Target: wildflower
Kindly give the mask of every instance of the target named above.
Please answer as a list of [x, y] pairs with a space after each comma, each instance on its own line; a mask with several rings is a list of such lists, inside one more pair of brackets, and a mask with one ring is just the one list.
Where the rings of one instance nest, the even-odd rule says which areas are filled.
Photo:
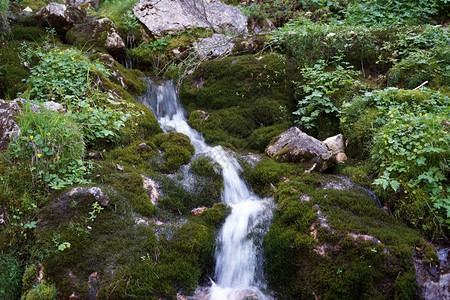
[[388, 113], [389, 114], [393, 113], [389, 110]]
[[394, 119], [393, 124], [396, 124], [396, 121]]
[[384, 140], [384, 143], [387, 144], [387, 142], [388, 141]]
[[74, 59], [74, 57], [71, 57], [72, 62]]
[[34, 136], [32, 135], [30, 135], [29, 139], [30, 137], [30, 140], [33, 140]]
[[422, 113], [419, 113], [420, 118], [422, 115]]
[[42, 154], [41, 155], [40, 153], [36, 155], [38, 156], [36, 157], [41, 158]]
[[445, 131], [443, 132], [446, 134], [449, 132]]
[[75, 69], [73, 69], [72, 72], [75, 73]]
[[390, 114], [391, 119], [393, 116], [393, 114]]
[[328, 37], [332, 37], [336, 35], [336, 33], [329, 33], [325, 36], [328, 38]]
[[60, 50], [59, 54], [63, 54], [62, 50], [61, 52]]
[[91, 111], [92, 109], [92, 107], [89, 107], [88, 110]]
[[424, 116], [426, 117], [427, 116], [427, 112]]
[[60, 156], [57, 156], [57, 160], [60, 160]]

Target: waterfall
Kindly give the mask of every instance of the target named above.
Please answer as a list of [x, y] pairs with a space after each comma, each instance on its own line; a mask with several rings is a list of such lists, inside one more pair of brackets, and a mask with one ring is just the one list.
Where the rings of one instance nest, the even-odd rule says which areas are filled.
[[265, 287], [262, 272], [261, 245], [262, 237], [271, 218], [273, 202], [268, 198], [263, 199], [254, 194], [240, 176], [241, 168], [237, 160], [220, 146], [210, 147], [205, 142], [203, 136], [189, 126], [186, 121], [185, 112], [179, 103], [173, 82], [168, 80], [156, 80], [148, 79], [148, 90], [141, 101], [151, 108], [164, 132], [175, 131], [188, 135], [197, 153], [208, 156], [222, 167], [224, 182], [224, 188], [221, 200], [231, 207], [231, 212], [224, 222], [217, 239], [215, 259], [216, 259], [215, 274], [210, 288], [198, 290], [192, 299], [208, 299], [212, 300], [235, 299], [253, 299], [266, 300], [274, 299], [259, 290]]

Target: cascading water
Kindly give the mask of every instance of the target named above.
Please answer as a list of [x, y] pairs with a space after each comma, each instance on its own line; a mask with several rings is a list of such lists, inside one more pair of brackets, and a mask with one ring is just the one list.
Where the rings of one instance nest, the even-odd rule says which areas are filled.
[[251, 298], [250, 299], [268, 300], [273, 298], [261, 292], [260, 288], [264, 287], [264, 280], [262, 274], [261, 258], [259, 260], [262, 236], [271, 217], [273, 204], [271, 199], [262, 199], [256, 196], [248, 187], [239, 175], [242, 170], [236, 159], [225, 151], [221, 146], [211, 147], [206, 144], [203, 137], [187, 124], [184, 111], [179, 103], [173, 81], [148, 79], [148, 90], [143, 99], [143, 103], [151, 108], [158, 120], [164, 132], [176, 131], [189, 136], [197, 154], [206, 155], [222, 167], [224, 182], [224, 188], [222, 196], [223, 201], [232, 208], [231, 214], [227, 218], [221, 230], [217, 241], [216, 252], [216, 263], [214, 280], [210, 288], [197, 291], [196, 295], [191, 299], [207, 299], [214, 300]]

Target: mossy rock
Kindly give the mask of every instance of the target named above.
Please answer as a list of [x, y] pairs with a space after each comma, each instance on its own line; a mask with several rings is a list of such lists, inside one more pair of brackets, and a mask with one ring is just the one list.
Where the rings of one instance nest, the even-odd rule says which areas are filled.
[[25, 41], [34, 42], [38, 43], [43, 41], [43, 40], [47, 35], [47, 34], [43, 28], [37, 27], [27, 27], [19, 25], [15, 25], [12, 29], [12, 33], [13, 35], [15, 40], [20, 41], [24, 40]]
[[274, 198], [278, 204], [270, 229], [264, 240], [264, 253], [266, 260], [265, 264], [270, 288], [276, 290], [278, 299], [309, 299], [315, 296], [325, 299], [391, 299], [412, 299], [419, 289], [415, 281], [415, 269], [411, 262], [414, 247], [431, 248], [420, 236], [380, 209], [369, 198], [350, 190], [339, 190], [323, 189], [329, 180], [327, 175], [313, 174], [306, 174], [299, 177], [289, 177], [289, 181], [279, 184]]
[[201, 216], [202, 219], [209, 225], [216, 229], [220, 229], [227, 216], [231, 213], [231, 210], [226, 204], [222, 203], [217, 203], [213, 205], [213, 207], [205, 211]]
[[190, 141], [189, 137], [181, 133], [175, 132], [164, 134], [160, 134], [155, 137], [155, 145], [159, 148], [164, 152], [163, 157], [165, 159], [165, 163], [160, 166], [161, 171], [166, 172], [170, 172], [174, 171], [184, 164], [187, 164], [190, 160], [195, 151]]
[[[219, 144], [236, 149], [243, 149], [262, 150], [266, 145], [268, 137], [255, 134], [252, 138], [252, 146], [249, 146], [248, 139], [255, 130], [262, 129], [271, 126], [278, 126], [286, 121], [284, 113], [279, 107], [284, 107], [288, 112], [293, 110], [293, 90], [291, 80], [298, 76], [295, 65], [284, 56], [274, 53], [269, 54], [232, 56], [217, 60], [213, 60], [202, 63], [194, 72], [183, 81], [180, 92], [180, 98], [183, 105], [187, 108], [189, 115], [189, 124], [204, 135], [207, 142], [213, 144]], [[256, 140], [260, 137], [265, 140]]]

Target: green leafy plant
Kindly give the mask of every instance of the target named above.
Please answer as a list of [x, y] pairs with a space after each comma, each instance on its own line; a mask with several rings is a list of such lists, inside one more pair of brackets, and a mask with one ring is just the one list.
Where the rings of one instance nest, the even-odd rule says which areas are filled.
[[35, 186], [43, 185], [55, 189], [59, 189], [71, 184], [88, 182], [82, 178], [88, 171], [89, 167], [83, 162], [84, 150], [85, 148], [82, 134], [78, 126], [69, 115], [48, 111], [37, 113], [28, 110], [19, 116], [19, 126], [21, 129], [21, 136], [12, 142], [9, 146], [8, 150], [12, 161], [16, 164], [24, 164], [28, 166], [33, 176], [33, 182]]
[[[327, 71], [327, 63], [323, 60], [318, 60], [314, 66], [302, 68], [301, 73], [303, 80], [302, 82], [294, 82], [296, 89], [296, 94], [303, 97], [298, 101], [297, 110], [292, 113], [300, 118], [295, 122], [308, 129], [314, 128], [316, 119], [322, 114], [339, 116], [342, 96], [347, 92], [354, 90], [356, 87], [360, 88], [363, 86], [355, 78], [359, 73], [353, 70], [351, 66], [344, 67], [339, 64], [333, 70]], [[339, 97], [336, 99], [335, 95], [339, 93]]]

